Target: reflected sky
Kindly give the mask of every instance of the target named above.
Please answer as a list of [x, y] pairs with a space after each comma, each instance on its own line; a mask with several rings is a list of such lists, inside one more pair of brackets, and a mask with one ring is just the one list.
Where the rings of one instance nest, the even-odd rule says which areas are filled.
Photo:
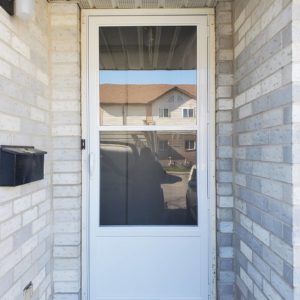
[[101, 70], [99, 78], [100, 78], [100, 84], [162, 84], [196, 84], [196, 70], [174, 70], [170, 71], [166, 70], [140, 71], [133, 70], [123, 71], [117, 71]]

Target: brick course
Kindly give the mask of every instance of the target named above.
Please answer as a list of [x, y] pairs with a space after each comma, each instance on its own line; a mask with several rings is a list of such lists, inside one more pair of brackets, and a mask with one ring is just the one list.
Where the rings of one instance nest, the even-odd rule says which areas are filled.
[[50, 7], [51, 48], [52, 108], [52, 135], [53, 157], [53, 173], [52, 177], [53, 187], [53, 240], [54, 244], [53, 253], [53, 273], [54, 299], [80, 299], [80, 277], [81, 267], [80, 263], [81, 235], [81, 155], [80, 144], [81, 128], [80, 103], [81, 99], [80, 92], [80, 12], [77, 4], [52, 3]]
[[233, 299], [234, 274], [233, 265], [233, 257], [234, 253], [233, 246], [233, 210], [232, 169], [232, 137], [233, 81], [233, 41], [232, 10], [232, 1], [221, 1], [217, 4], [216, 11], [216, 143], [216, 147], [217, 208], [217, 293], [218, 299]]

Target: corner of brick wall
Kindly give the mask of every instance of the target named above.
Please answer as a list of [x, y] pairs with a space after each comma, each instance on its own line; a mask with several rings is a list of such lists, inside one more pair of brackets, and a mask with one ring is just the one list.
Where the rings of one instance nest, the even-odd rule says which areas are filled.
[[50, 8], [51, 73], [52, 83], [52, 129], [53, 151], [53, 233], [54, 237], [53, 260], [53, 276], [54, 300], [74, 300], [80, 299], [81, 277], [81, 164], [81, 151], [80, 147], [81, 131], [81, 120], [80, 109], [81, 105], [80, 84], [80, 11], [78, 5], [74, 3], [51, 3]]
[[300, 140], [299, 136], [300, 132], [300, 2], [294, 0], [292, 10], [292, 41], [293, 71], [292, 75], [293, 85], [293, 106], [292, 110], [293, 134], [293, 147], [292, 151], [293, 163], [293, 234], [293, 277], [294, 295], [294, 299], [300, 299], [300, 221], [299, 223], [300, 215], [300, 199], [299, 195], [300, 189]]
[[233, 151], [232, 130], [233, 126], [232, 121], [233, 97], [233, 37], [232, 14], [232, 1], [219, 1], [216, 8], [216, 165], [217, 191], [217, 295], [218, 299], [233, 299], [234, 295], [234, 286], [235, 276], [233, 267], [234, 263], [233, 230], [234, 230], [233, 221], [233, 207], [234, 203], [233, 199], [232, 178], [232, 155]]

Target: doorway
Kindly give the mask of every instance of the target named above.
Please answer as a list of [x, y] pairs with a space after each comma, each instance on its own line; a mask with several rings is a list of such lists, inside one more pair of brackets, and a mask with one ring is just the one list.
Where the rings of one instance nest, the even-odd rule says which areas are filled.
[[210, 145], [210, 119], [208, 67], [208, 16], [199, 14], [161, 16], [149, 13], [145, 15], [93, 15], [88, 17], [88, 84], [87, 118], [89, 163], [88, 184], [88, 256], [89, 299], [121, 300], [206, 299], [211, 295], [210, 276], [212, 271], [210, 254], [211, 246], [211, 204]]

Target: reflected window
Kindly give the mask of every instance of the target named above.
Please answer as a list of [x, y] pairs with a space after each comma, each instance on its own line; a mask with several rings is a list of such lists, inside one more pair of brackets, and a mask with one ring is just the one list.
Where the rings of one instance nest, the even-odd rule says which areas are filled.
[[167, 108], [159, 108], [159, 117], [162, 118], [168, 118], [169, 116], [169, 109]]
[[160, 140], [159, 143], [159, 151], [164, 152], [162, 151], [167, 151], [168, 147], [168, 141], [166, 140]]
[[194, 109], [192, 108], [183, 108], [183, 117], [186, 118], [194, 118]]
[[185, 150], [190, 151], [195, 150], [196, 148], [196, 144], [194, 140], [186, 140], [185, 143]]

